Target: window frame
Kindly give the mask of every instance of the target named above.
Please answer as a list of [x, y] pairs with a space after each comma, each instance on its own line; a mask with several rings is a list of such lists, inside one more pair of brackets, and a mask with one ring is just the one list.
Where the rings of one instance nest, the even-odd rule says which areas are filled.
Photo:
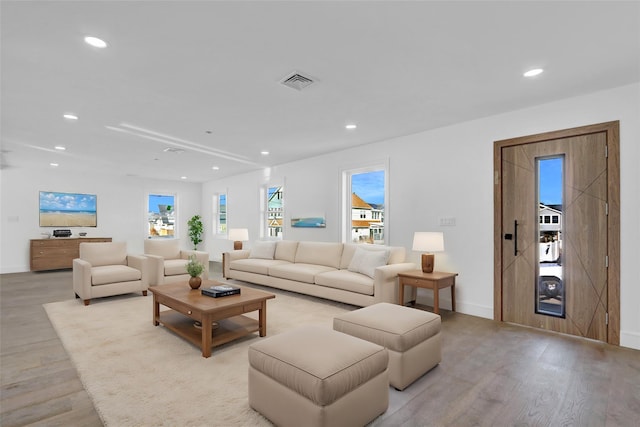
[[[228, 232], [228, 193], [227, 191], [219, 193], [215, 193], [212, 200], [213, 204], [213, 223], [212, 232], [214, 236], [226, 236]], [[224, 223], [224, 230], [221, 229], [222, 219], [222, 213], [220, 201], [221, 196], [225, 198]]]
[[[280, 183], [274, 183], [276, 182], [266, 184], [260, 188], [261, 209], [260, 216], [261, 220], [260, 221], [261, 225], [260, 230], [261, 238], [275, 240], [283, 240], [285, 233], [285, 213], [286, 209], [285, 196], [285, 186], [284, 182]], [[269, 223], [270, 217], [270, 213], [268, 205], [269, 203], [269, 190], [272, 188], [279, 188], [281, 195], [281, 219], [282, 221], [280, 235], [272, 236], [270, 234], [270, 228]]]
[[351, 196], [352, 192], [352, 176], [371, 172], [384, 171], [384, 207], [381, 220], [382, 220], [384, 237], [379, 245], [389, 245], [389, 229], [383, 225], [389, 223], [389, 216], [390, 212], [389, 205], [390, 196], [389, 189], [389, 158], [363, 165], [346, 168], [341, 171], [341, 191], [342, 195], [341, 218], [341, 241], [344, 243], [354, 243], [352, 237], [352, 217], [353, 213]]
[[[144, 218], [145, 228], [145, 235], [147, 239], [164, 239], [179, 238], [179, 214], [178, 210], [179, 206], [178, 194], [176, 192], [164, 191], [159, 191], [157, 192], [150, 192], [146, 193], [145, 204], [145, 214]], [[156, 235], [152, 234], [150, 225], [149, 216], [150, 208], [149, 210], [150, 199], [152, 196], [163, 197], [173, 197], [173, 234], [167, 235], [162, 235], [160, 234]]]

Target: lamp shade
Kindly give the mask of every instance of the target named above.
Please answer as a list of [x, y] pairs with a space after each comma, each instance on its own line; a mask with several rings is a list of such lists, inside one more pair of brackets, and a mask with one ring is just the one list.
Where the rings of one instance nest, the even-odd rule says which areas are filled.
[[234, 241], [248, 241], [249, 239], [248, 233], [248, 229], [240, 228], [236, 229], [229, 229], [228, 235], [228, 239]]
[[414, 234], [413, 245], [412, 249], [415, 251], [428, 252], [439, 252], [444, 251], [444, 241], [442, 232], [415, 232]]

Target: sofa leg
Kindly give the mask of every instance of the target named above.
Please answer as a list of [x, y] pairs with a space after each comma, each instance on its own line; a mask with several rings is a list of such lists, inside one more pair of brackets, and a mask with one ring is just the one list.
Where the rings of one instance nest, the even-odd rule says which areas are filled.
[[145, 296], [147, 296], [147, 291], [145, 290], [146, 291], [142, 291], [142, 295]]
[[84, 301], [84, 305], [87, 306], [91, 305], [90, 304], [90, 299], [84, 299], [86, 300], [82, 300]]

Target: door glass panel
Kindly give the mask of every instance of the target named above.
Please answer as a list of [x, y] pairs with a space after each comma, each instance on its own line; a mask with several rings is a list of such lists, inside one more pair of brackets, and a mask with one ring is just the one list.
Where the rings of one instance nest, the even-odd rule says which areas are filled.
[[539, 246], [538, 255], [538, 271], [536, 283], [535, 313], [565, 318], [566, 292], [562, 262], [563, 208], [563, 182], [564, 156], [536, 159], [537, 167], [537, 174], [538, 218], [540, 218], [538, 225]]

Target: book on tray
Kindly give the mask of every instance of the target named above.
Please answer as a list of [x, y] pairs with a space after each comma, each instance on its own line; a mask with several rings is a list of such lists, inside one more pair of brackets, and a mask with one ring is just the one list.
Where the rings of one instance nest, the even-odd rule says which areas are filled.
[[234, 295], [240, 294], [241, 289], [237, 286], [222, 284], [224, 285], [217, 285], [209, 287], [202, 288], [201, 293], [204, 295], [216, 298], [219, 297]]

